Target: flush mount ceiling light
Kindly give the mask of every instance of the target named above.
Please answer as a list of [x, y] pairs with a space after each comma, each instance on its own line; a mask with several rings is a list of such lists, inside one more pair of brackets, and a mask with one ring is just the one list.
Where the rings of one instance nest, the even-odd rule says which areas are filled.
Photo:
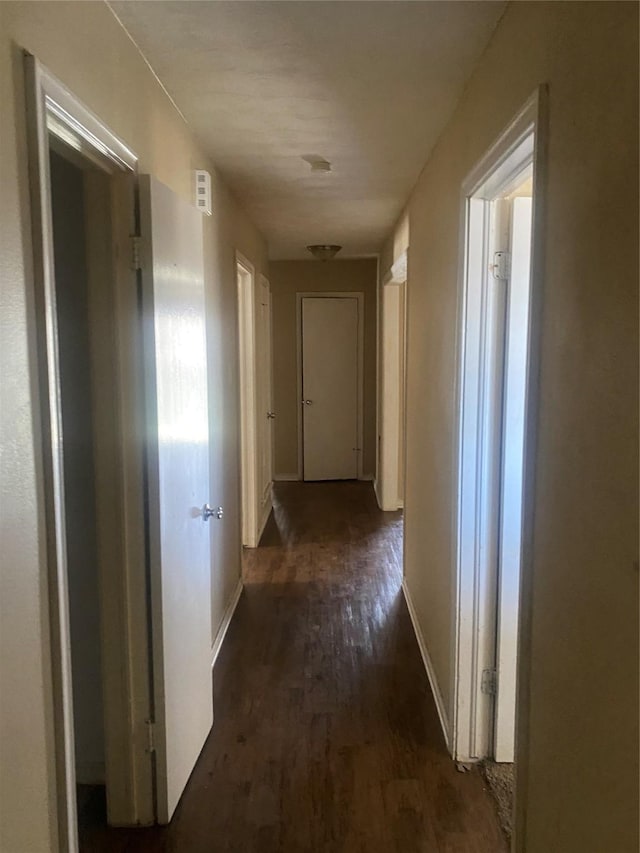
[[316, 245], [310, 245], [305, 248], [318, 260], [326, 261], [332, 259], [342, 248], [342, 246], [337, 245], [320, 244]]

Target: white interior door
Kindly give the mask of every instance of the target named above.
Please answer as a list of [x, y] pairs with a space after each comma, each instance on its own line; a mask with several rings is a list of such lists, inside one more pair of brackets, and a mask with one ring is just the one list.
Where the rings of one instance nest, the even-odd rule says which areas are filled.
[[518, 623], [521, 555], [524, 463], [524, 436], [529, 325], [530, 273], [532, 197], [516, 197], [511, 203], [511, 269], [506, 316], [501, 502], [499, 544], [496, 667], [498, 678], [495, 706], [494, 755], [497, 762], [514, 761]]
[[169, 822], [213, 722], [211, 668], [210, 523], [202, 507], [210, 501], [209, 443], [202, 224], [202, 214], [151, 177], [140, 178], [140, 197], [143, 261], [143, 298], [147, 409], [151, 597], [158, 823]]
[[354, 297], [304, 297], [302, 301], [302, 367], [303, 455], [304, 480], [356, 479], [358, 475], [358, 452], [359, 334], [358, 299]]
[[259, 491], [261, 503], [261, 528], [271, 508], [272, 470], [272, 428], [274, 416], [272, 409], [271, 328], [271, 295], [268, 281], [261, 276], [260, 297], [260, 322], [258, 364], [259, 386], [258, 390], [259, 400], [259, 466], [260, 478]]

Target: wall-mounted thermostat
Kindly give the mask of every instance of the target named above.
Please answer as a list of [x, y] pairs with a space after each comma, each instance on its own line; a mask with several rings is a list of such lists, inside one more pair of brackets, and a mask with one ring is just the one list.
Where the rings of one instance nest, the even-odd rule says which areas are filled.
[[204, 170], [195, 170], [195, 202], [196, 206], [203, 214], [212, 215], [211, 182], [211, 176], [209, 172]]

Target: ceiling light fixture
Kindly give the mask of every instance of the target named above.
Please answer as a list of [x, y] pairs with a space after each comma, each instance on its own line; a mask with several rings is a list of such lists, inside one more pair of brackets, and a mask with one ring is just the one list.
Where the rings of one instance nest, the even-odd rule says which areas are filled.
[[337, 245], [320, 244], [316, 245], [310, 245], [305, 248], [312, 254], [315, 259], [323, 261], [331, 260], [342, 248], [342, 246]]

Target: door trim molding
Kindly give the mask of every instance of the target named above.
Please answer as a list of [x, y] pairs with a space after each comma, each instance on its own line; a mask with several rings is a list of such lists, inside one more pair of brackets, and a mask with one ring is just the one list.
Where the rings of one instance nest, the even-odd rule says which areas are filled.
[[237, 249], [235, 253], [236, 268], [238, 321], [239, 387], [240, 455], [240, 494], [242, 545], [252, 548], [258, 545], [257, 519], [258, 499], [257, 492], [258, 466], [257, 443], [257, 388], [256, 365], [256, 277], [255, 266]]
[[[78, 850], [75, 777], [70, 620], [69, 616], [63, 466], [60, 376], [58, 360], [51, 188], [49, 168], [49, 133], [110, 177], [136, 174], [137, 157], [102, 121], [31, 54], [24, 51], [27, 132], [38, 373], [37, 405], [41, 423], [41, 479], [44, 513], [44, 539], [46, 543], [42, 582], [43, 587], [42, 624], [50, 633], [43, 651], [51, 667], [49, 718], [52, 730], [53, 759], [48, 769], [51, 789], [51, 833], [61, 851], [72, 853]], [[145, 688], [138, 682], [138, 652], [142, 652], [148, 682], [147, 648], [138, 648], [129, 633], [131, 608], [139, 588], [140, 576], [127, 558], [139, 532], [136, 528], [136, 517], [119, 531], [123, 564], [107, 572], [99, 552], [100, 584], [114, 594], [110, 604], [118, 619], [102, 619], [102, 646], [105, 687], [105, 709], [111, 703], [111, 713], [105, 713], [105, 740], [107, 785], [110, 771], [118, 778], [118, 811], [109, 818], [124, 822], [151, 822], [153, 818], [151, 763], [147, 754], [144, 767], [138, 757], [130, 736], [138, 716], [149, 715], [144, 705]], [[113, 321], [117, 329], [114, 357], [121, 362], [120, 337], [126, 333], [120, 300], [117, 296]], [[122, 430], [128, 410], [121, 375], [116, 376], [115, 394], [121, 408], [116, 429]], [[120, 267], [114, 261], [114, 292], [120, 283]], [[119, 488], [127, 472], [119, 466], [117, 471]], [[104, 615], [105, 595], [101, 594], [100, 605]], [[118, 458], [121, 462], [126, 451], [119, 447]], [[125, 503], [128, 496], [119, 490], [118, 495]]]
[[[517, 732], [518, 792], [516, 800], [524, 808], [522, 760], [526, 754], [528, 663], [530, 644], [530, 579], [531, 574], [538, 375], [539, 367], [540, 306], [542, 295], [542, 226], [546, 139], [546, 87], [539, 87], [465, 179], [461, 188], [456, 364], [456, 425], [453, 465], [454, 476], [453, 491], [452, 543], [454, 588], [452, 599], [452, 690], [453, 702], [452, 755], [461, 762], [482, 758], [474, 747], [479, 720], [477, 707], [479, 651], [482, 645], [482, 626], [480, 617], [481, 577], [482, 568], [475, 545], [477, 528], [487, 509], [479, 489], [480, 415], [472, 424], [474, 405], [464, 384], [466, 362], [470, 356], [465, 352], [467, 337], [466, 297], [467, 289], [466, 263], [470, 197], [489, 198], [512, 176], [529, 164], [534, 164], [534, 218], [532, 232], [532, 248], [529, 359], [527, 376], [528, 396], [525, 423], [525, 443], [522, 560], [518, 678]], [[469, 459], [463, 459], [463, 433], [475, 435]], [[524, 143], [530, 138], [534, 141], [528, 152]], [[482, 377], [482, 364], [477, 369]]]
[[302, 406], [302, 302], [303, 298], [356, 298], [358, 302], [358, 338], [357, 343], [358, 363], [357, 367], [358, 373], [357, 427], [358, 431], [358, 444], [360, 448], [357, 458], [357, 480], [363, 480], [364, 426], [364, 291], [321, 291], [317, 292], [296, 292], [296, 315], [297, 381], [297, 392], [296, 396], [297, 418], [298, 466], [297, 480], [304, 481], [304, 444]]

